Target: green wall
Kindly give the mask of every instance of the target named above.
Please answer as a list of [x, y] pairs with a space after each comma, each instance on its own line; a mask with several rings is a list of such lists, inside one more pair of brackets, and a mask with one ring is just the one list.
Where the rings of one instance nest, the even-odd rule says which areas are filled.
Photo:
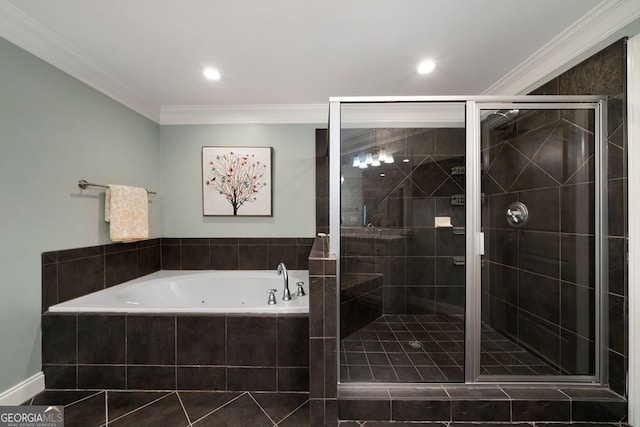
[[[315, 233], [315, 129], [315, 125], [186, 125], [182, 126], [162, 126], [160, 133], [160, 171], [164, 203], [163, 208], [163, 237], [313, 237]], [[273, 217], [204, 217], [202, 213], [202, 177], [201, 154], [202, 146], [273, 146], [273, 199]]]
[[[76, 183], [82, 178], [102, 184], [118, 183], [142, 186], [155, 190], [158, 184], [158, 125], [8, 42], [0, 39], [0, 393], [41, 371], [40, 319], [41, 301], [41, 251], [98, 245], [109, 243], [108, 228], [102, 216], [104, 190], [96, 188], [80, 191]], [[161, 205], [152, 201], [150, 208], [150, 236], [161, 236]]]
[[[79, 178], [102, 184], [119, 183], [146, 187], [159, 193], [150, 197], [150, 237], [313, 237], [315, 229], [315, 131], [315, 125], [250, 125], [160, 126], [12, 44], [0, 37], [0, 272], [0, 394], [41, 371], [40, 319], [41, 301], [41, 252], [110, 243], [107, 224], [103, 222], [104, 190], [98, 187], [80, 191], [77, 185]], [[273, 146], [273, 217], [202, 217], [201, 147], [207, 145]]]

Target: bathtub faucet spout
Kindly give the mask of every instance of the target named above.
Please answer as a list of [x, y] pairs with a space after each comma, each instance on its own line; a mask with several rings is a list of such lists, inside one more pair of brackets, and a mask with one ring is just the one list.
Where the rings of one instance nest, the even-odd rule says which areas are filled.
[[285, 301], [287, 301], [291, 300], [291, 296], [288, 285], [288, 273], [285, 264], [281, 262], [281, 263], [278, 264], [277, 269], [277, 274], [279, 275], [283, 275], [284, 281], [284, 285], [283, 298], [281, 298]]

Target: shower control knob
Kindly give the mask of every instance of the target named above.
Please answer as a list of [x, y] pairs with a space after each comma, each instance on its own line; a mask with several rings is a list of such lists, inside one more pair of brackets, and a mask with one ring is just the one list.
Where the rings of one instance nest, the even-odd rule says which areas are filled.
[[528, 210], [526, 206], [521, 202], [517, 201], [512, 203], [508, 206], [506, 214], [506, 218], [508, 222], [511, 226], [515, 228], [519, 228], [524, 226], [528, 219]]

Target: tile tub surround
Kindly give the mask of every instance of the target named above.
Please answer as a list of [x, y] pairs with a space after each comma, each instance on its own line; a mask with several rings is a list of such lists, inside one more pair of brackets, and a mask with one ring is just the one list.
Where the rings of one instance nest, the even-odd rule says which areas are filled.
[[179, 270], [199, 269], [240, 270], [258, 270], [275, 268], [279, 262], [284, 262], [290, 270], [308, 270], [308, 257], [314, 238], [162, 238], [133, 243], [114, 244], [46, 252], [42, 254], [42, 291], [43, 313], [50, 306], [143, 276], [162, 269]]
[[329, 254], [328, 237], [317, 237], [315, 241], [309, 258], [310, 294], [309, 319], [310, 357], [310, 427], [331, 426], [336, 426], [338, 418], [337, 405], [337, 365], [338, 361], [337, 340], [337, 297], [336, 276], [337, 266], [336, 259]]
[[47, 389], [172, 390], [192, 390], [302, 392], [309, 390], [309, 319], [306, 315], [243, 316], [231, 315], [177, 315], [74, 314], [44, 313], [43, 318], [43, 368]]

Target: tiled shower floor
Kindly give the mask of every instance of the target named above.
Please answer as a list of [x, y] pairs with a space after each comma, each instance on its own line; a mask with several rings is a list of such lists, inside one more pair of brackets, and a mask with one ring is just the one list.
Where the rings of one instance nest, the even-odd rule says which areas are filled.
[[[383, 315], [371, 323], [345, 338], [341, 342], [341, 356], [340, 373], [342, 382], [464, 382], [464, 317], [456, 315]], [[482, 341], [481, 368], [483, 374], [498, 375], [533, 375], [558, 374], [555, 370], [544, 362], [484, 324], [482, 328]]]

